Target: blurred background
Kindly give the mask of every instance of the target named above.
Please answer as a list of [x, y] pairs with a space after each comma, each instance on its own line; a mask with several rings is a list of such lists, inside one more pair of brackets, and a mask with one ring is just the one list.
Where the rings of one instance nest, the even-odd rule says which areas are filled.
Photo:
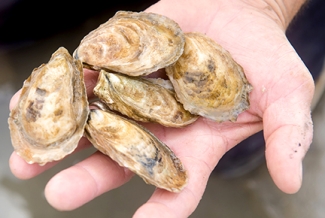
[[[64, 46], [72, 53], [79, 43], [83, 36], [114, 15], [116, 11], [121, 10], [141, 11], [155, 2], [142, 0], [126, 4], [127, 1], [119, 0], [118, 3], [109, 1], [93, 0], [87, 4], [81, 5], [80, 1], [70, 1], [68, 5], [64, 0], [49, 1], [33, 0], [0, 0], [0, 135], [1, 141], [0, 164], [0, 217], [11, 218], [93, 217], [99, 218], [106, 217], [119, 218], [130, 217], [150, 196], [155, 187], [147, 185], [137, 176], [133, 177], [131, 181], [125, 185], [101, 196], [78, 209], [70, 212], [61, 212], [54, 209], [45, 201], [43, 190], [48, 180], [58, 172], [74, 164], [95, 151], [91, 148], [69, 157], [53, 168], [32, 179], [24, 181], [14, 178], [9, 169], [8, 160], [13, 150], [11, 144], [7, 121], [9, 113], [9, 102], [12, 95], [22, 87], [23, 82], [30, 74], [34, 68], [48, 61], [52, 53], [60, 46]], [[205, 193], [197, 209], [190, 217], [195, 218], [203, 217], [246, 218], [303, 218], [307, 217], [316, 218], [324, 218], [325, 210], [325, 148], [324, 144], [325, 138], [324, 130], [325, 126], [325, 97], [319, 92], [320, 100], [313, 113], [314, 127], [314, 138], [313, 143], [304, 161], [304, 180], [301, 190], [296, 194], [290, 196], [280, 192], [273, 183], [268, 173], [264, 162], [254, 170], [247, 174], [238, 178], [226, 179], [212, 174]], [[312, 72], [321, 72], [323, 65], [325, 45], [325, 19], [324, 2], [320, 0], [312, 0], [289, 28], [288, 37], [308, 67]], [[308, 23], [308, 19], [314, 20]]]

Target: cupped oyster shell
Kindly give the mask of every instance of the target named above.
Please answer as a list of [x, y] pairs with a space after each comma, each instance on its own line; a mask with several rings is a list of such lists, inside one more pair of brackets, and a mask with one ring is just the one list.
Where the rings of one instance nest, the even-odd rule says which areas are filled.
[[179, 101], [183, 104], [184, 108], [194, 114], [197, 114], [219, 122], [226, 121], [235, 121], [241, 112], [249, 108], [249, 92], [253, 89], [246, 78], [243, 69], [231, 56], [229, 52], [224, 49], [214, 41], [201, 33], [185, 33], [185, 44], [184, 51], [182, 55], [175, 64], [166, 68], [166, 72], [173, 85]]
[[99, 151], [109, 156], [121, 166], [125, 167], [137, 174], [147, 183], [166, 190], [174, 192], [179, 192], [184, 188], [187, 182], [187, 174], [180, 161], [175, 155], [172, 150], [148, 131], [136, 123], [126, 119], [111, 112], [97, 109], [91, 109], [85, 130], [85, 135]]
[[42, 165], [49, 162], [61, 159], [76, 148], [79, 140], [83, 134], [84, 128], [89, 112], [88, 105], [83, 77], [83, 71], [81, 62], [73, 59], [65, 48], [60, 47], [52, 56], [48, 63], [34, 69], [31, 75], [24, 83], [18, 104], [11, 112], [8, 120], [13, 147], [18, 154], [29, 163], [38, 163]]
[[152, 13], [119, 11], [113, 17], [83, 38], [79, 46], [74, 53], [74, 57], [81, 60], [84, 64], [95, 70], [103, 69], [107, 69], [133, 76], [146, 75], [165, 67], [175, 62], [183, 52], [184, 42], [184, 35], [178, 24], [172, 20], [164, 16]]
[[101, 70], [100, 73], [97, 84], [92, 92], [111, 109], [119, 112], [135, 120], [145, 122], [157, 122], [168, 127], [182, 127], [194, 122], [199, 117], [190, 113], [183, 108], [182, 104], [175, 99], [175, 93], [171, 90], [170, 90], [156, 83], [164, 83], [161, 81], [154, 83], [152, 81], [142, 78], [130, 77], [125, 75], [112, 73]]

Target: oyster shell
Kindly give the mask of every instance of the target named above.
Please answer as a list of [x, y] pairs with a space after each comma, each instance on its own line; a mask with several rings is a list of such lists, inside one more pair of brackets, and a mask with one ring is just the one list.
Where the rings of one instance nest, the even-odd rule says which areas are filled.
[[81, 62], [73, 59], [65, 48], [60, 47], [52, 56], [48, 63], [34, 69], [31, 75], [24, 83], [18, 104], [11, 112], [8, 120], [13, 147], [19, 155], [29, 163], [38, 163], [42, 165], [48, 162], [61, 159], [74, 150], [83, 134], [84, 128], [89, 112], [88, 105], [83, 77], [83, 71]]
[[134, 122], [130, 121], [111, 112], [95, 109], [91, 109], [85, 130], [85, 134], [87, 137], [98, 150], [110, 157], [120, 165], [129, 169], [139, 175], [146, 183], [154, 185], [160, 188], [174, 192], [178, 192], [183, 189], [187, 182], [187, 175], [180, 161], [169, 148], [152, 134], [142, 127]]
[[174, 89], [172, 83], [171, 84], [170, 80], [168, 80], [160, 78], [153, 78], [141, 77], [144, 79], [152, 83], [156, 84], [165, 88], [166, 89], [174, 92]]
[[247, 80], [242, 67], [234, 61], [230, 54], [218, 44], [211, 39], [204, 35], [199, 33], [185, 33], [185, 44], [184, 51], [182, 55], [175, 64], [166, 68], [166, 72], [174, 87], [178, 100], [183, 104], [184, 108], [194, 114], [197, 114], [219, 122], [230, 120], [235, 121], [241, 112], [249, 108], [249, 92], [253, 89]]
[[96, 70], [103, 69], [107, 69], [133, 76], [146, 75], [175, 62], [183, 52], [184, 42], [184, 37], [182, 31], [176, 22], [164, 16], [152, 13], [140, 12], [141, 13], [133, 12], [119, 11], [113, 17], [83, 38], [79, 46], [74, 53], [74, 57], [81, 60], [84, 64]]
[[190, 113], [183, 108], [182, 104], [175, 99], [175, 93], [172, 91], [167, 89], [162, 86], [145, 79], [126, 76], [127, 75], [115, 74], [101, 70], [96, 87], [93, 90], [95, 95], [105, 103], [112, 110], [118, 111], [123, 114], [135, 120], [145, 122], [157, 122], [165, 126], [172, 127], [181, 127], [194, 122], [197, 118], [197, 116]]

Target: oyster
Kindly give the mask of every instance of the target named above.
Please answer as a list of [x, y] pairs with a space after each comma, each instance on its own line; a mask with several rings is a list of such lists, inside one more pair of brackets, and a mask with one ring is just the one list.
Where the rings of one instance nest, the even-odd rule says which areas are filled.
[[193, 122], [197, 119], [197, 116], [190, 113], [183, 108], [182, 104], [175, 99], [175, 94], [174, 92], [163, 87], [148, 80], [141, 78], [130, 77], [125, 75], [111, 73], [101, 70], [96, 87], [93, 90], [95, 95], [104, 102], [111, 110], [115, 110], [135, 120], [145, 122], [157, 122], [165, 126], [172, 127], [181, 127], [189, 124]]
[[253, 89], [247, 80], [241, 66], [235, 62], [229, 53], [218, 44], [211, 39], [204, 35], [199, 33], [185, 33], [185, 44], [184, 51], [182, 55], [175, 64], [166, 68], [166, 72], [174, 87], [178, 100], [183, 104], [184, 108], [192, 113], [207, 117], [219, 122], [230, 120], [235, 121], [241, 112], [249, 108], [249, 92]]
[[[194, 122], [199, 115], [218, 121], [236, 121], [238, 114], [249, 107], [249, 93], [252, 87], [247, 80], [241, 66], [234, 61], [228, 52], [212, 40], [202, 34], [190, 33], [184, 35], [177, 23], [166, 17], [157, 14], [141, 12], [140, 13], [120, 11], [112, 18], [84, 37], [74, 54], [75, 61], [64, 48], [59, 48], [52, 56], [49, 62], [34, 70], [29, 78], [25, 81], [18, 104], [11, 112], [8, 120], [12, 143], [17, 153], [29, 163], [38, 163], [42, 165], [48, 162], [61, 159], [74, 150], [83, 134], [87, 137], [98, 150], [109, 156], [120, 165], [128, 168], [143, 178], [145, 182], [173, 192], [180, 192], [187, 184], [187, 174], [181, 162], [175, 155], [171, 149], [147, 130], [135, 122], [111, 112], [101, 104], [97, 104], [100, 109], [93, 109], [89, 111], [83, 75], [82, 62], [84, 66], [101, 71], [94, 92], [110, 108], [138, 121], [149, 122], [153, 121], [169, 127], [180, 127]], [[149, 74], [164, 67], [171, 81], [136, 77]]]
[[174, 89], [172, 83], [171, 84], [170, 80], [168, 80], [160, 78], [153, 78], [141, 77], [144, 79], [152, 83], [156, 84], [165, 88], [166, 89], [174, 92]]
[[74, 53], [74, 57], [81, 60], [84, 64], [95, 70], [103, 69], [107, 69], [133, 76], [146, 75], [165, 67], [175, 62], [183, 52], [184, 42], [184, 37], [182, 31], [176, 22], [164, 16], [152, 13], [140, 12], [141, 13], [133, 12], [119, 11], [113, 17], [83, 38], [79, 46]]
[[152, 134], [138, 124], [110, 112], [96, 109], [91, 109], [85, 130], [85, 134], [87, 137], [98, 150], [110, 157], [120, 165], [129, 169], [139, 175], [146, 183], [156, 185], [154, 186], [174, 192], [178, 192], [183, 189], [187, 182], [187, 175], [180, 161], [170, 149], [165, 144], [160, 141]]
[[38, 163], [42, 165], [48, 162], [58, 160], [70, 153], [76, 148], [79, 140], [83, 134], [84, 128], [89, 112], [88, 105], [83, 77], [83, 71], [81, 62], [73, 59], [65, 48], [60, 47], [52, 56], [49, 62], [33, 70], [32, 74], [24, 83], [18, 104], [11, 112], [8, 120], [13, 147], [19, 155], [29, 163]]

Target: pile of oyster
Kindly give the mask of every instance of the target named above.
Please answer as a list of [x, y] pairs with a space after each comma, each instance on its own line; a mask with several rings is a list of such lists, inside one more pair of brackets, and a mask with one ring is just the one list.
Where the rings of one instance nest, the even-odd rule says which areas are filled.
[[[141, 12], [140, 13], [119, 11], [116, 15], [84, 37], [72, 57], [65, 48], [59, 48], [52, 56], [48, 63], [34, 69], [31, 75], [24, 83], [18, 104], [11, 112], [8, 120], [13, 147], [18, 154], [29, 163], [36, 163], [43, 165], [48, 162], [60, 160], [75, 150], [81, 137], [86, 136], [98, 150], [107, 155], [124, 167], [128, 168], [139, 175], [148, 183], [175, 193], [183, 189], [187, 181], [187, 174], [182, 164], [170, 148], [135, 121], [156, 122], [164, 126], [177, 128], [192, 124], [200, 115], [219, 122], [228, 121], [236, 121], [238, 115], [249, 107], [249, 93], [252, 88], [246, 79], [242, 67], [235, 62], [227, 51], [211, 39], [200, 33], [183, 33], [177, 23], [166, 17], [157, 14]], [[89, 68], [99, 72], [97, 84], [93, 91], [99, 100], [89, 107], [84, 81], [83, 68]], [[160, 69], [164, 69], [169, 80], [149, 78], [145, 76]]]

